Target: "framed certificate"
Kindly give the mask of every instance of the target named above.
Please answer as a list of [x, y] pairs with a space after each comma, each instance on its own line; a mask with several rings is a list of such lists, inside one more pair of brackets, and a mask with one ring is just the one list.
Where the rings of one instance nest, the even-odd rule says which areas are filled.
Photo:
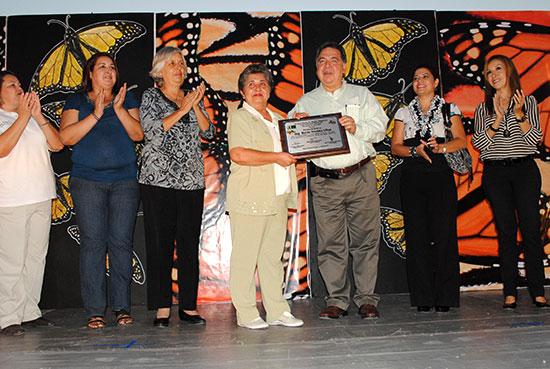
[[279, 121], [279, 126], [282, 146], [283, 150], [295, 156], [299, 159], [308, 159], [325, 156], [349, 153], [350, 151], [345, 129], [339, 124], [339, 120], [341, 113], [330, 114], [306, 117], [301, 119], [288, 119]]

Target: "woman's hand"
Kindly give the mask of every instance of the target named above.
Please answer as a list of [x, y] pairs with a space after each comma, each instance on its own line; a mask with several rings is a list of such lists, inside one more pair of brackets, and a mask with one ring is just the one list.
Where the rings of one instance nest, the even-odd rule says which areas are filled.
[[94, 101], [95, 109], [94, 108], [94, 113], [97, 118], [101, 118], [104, 112], [105, 102], [104, 103], [105, 97], [104, 88], [101, 88]]
[[28, 120], [31, 117], [33, 109], [35, 108], [36, 101], [33, 98], [33, 96], [31, 92], [26, 92], [28, 93], [24, 93], [21, 99], [17, 108], [17, 112], [19, 117], [23, 118]]
[[309, 114], [305, 113], [301, 113], [295, 112], [292, 119], [300, 119], [304, 118], [309, 117]]
[[38, 95], [33, 91], [29, 94], [31, 94], [32, 105], [31, 114], [33, 118], [37, 121], [43, 116], [41, 109], [41, 104]]
[[123, 104], [125, 100], [127, 89], [127, 85], [125, 82], [115, 97], [113, 101], [113, 108], [116, 112], [117, 111], [123, 108]]
[[204, 83], [201, 83], [197, 88], [195, 91], [197, 92], [197, 94], [193, 103], [193, 107], [195, 108], [199, 106], [199, 104], [202, 100], [206, 89]]
[[281, 153], [277, 153], [277, 157], [275, 162], [282, 167], [287, 167], [291, 165], [296, 163], [296, 158], [292, 155], [286, 152], [279, 152]]
[[195, 101], [199, 95], [199, 91], [197, 89], [185, 94], [185, 95], [182, 100], [181, 105], [179, 109], [184, 115], [188, 113], [193, 107], [195, 105]]
[[432, 161], [425, 149], [427, 146], [428, 148], [428, 144], [426, 141], [422, 140], [421, 139], [421, 144], [417, 146], [416, 151], [416, 153], [425, 159], [430, 163], [432, 163]]
[[496, 120], [499, 121], [504, 117], [507, 106], [506, 107], [506, 102], [504, 98], [502, 98], [501, 93], [497, 92], [493, 97], [493, 104], [496, 116]]
[[437, 141], [435, 137], [430, 137], [427, 142], [423, 140], [421, 140], [421, 143], [426, 146], [430, 148], [431, 148], [432, 152], [437, 154], [438, 153], [442, 152], [443, 145], [440, 145]]
[[521, 118], [523, 116], [524, 112], [523, 108], [525, 103], [525, 96], [522, 90], [516, 90], [513, 96], [514, 104], [513, 110], [516, 117], [520, 117]]

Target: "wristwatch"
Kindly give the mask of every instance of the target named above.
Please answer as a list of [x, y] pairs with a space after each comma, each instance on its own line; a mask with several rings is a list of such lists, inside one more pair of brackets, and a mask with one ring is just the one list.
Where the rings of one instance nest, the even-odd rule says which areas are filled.
[[516, 117], [517, 122], [525, 122], [527, 119], [527, 117], [525, 113], [522, 117], [523, 118], [519, 118], [519, 119]]
[[442, 151], [444, 154], [447, 153], [446, 145], [444, 144], [442, 145], [443, 147]]
[[416, 153], [417, 146], [411, 146], [409, 150], [409, 152], [411, 156], [412, 157], [416, 157], [420, 156]]

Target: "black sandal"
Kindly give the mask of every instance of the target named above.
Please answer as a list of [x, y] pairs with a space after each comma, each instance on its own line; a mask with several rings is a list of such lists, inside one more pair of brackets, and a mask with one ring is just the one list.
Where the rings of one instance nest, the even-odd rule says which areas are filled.
[[92, 317], [88, 319], [87, 327], [91, 329], [100, 329], [105, 327], [105, 322], [103, 318], [104, 317], [98, 316], [94, 317]]
[[117, 326], [124, 326], [129, 325], [133, 323], [133, 319], [126, 310], [121, 310], [115, 312]]

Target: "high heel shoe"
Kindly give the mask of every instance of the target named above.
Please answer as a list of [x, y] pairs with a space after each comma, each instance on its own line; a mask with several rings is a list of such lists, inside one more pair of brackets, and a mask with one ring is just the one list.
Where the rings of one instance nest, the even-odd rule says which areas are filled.
[[169, 326], [169, 317], [165, 318], [155, 318], [153, 322], [153, 326], [156, 327], [158, 327], [165, 328]]
[[422, 313], [429, 312], [431, 310], [431, 306], [424, 305], [421, 305], [417, 306], [417, 311]]
[[197, 325], [206, 324], [206, 320], [201, 317], [200, 315], [193, 315], [187, 314], [184, 310], [180, 309], [178, 311], [180, 320], [187, 323]]
[[448, 312], [450, 311], [450, 307], [446, 305], [436, 305], [435, 307], [435, 311], [438, 312]]
[[533, 298], [533, 303], [535, 306], [535, 307], [543, 309], [548, 308], [550, 308], [548, 301], [542, 302], [536, 300], [536, 298]]
[[516, 301], [514, 301], [510, 303], [506, 303], [506, 301], [503, 305], [503, 309], [506, 310], [512, 310], [516, 309], [517, 306]]

